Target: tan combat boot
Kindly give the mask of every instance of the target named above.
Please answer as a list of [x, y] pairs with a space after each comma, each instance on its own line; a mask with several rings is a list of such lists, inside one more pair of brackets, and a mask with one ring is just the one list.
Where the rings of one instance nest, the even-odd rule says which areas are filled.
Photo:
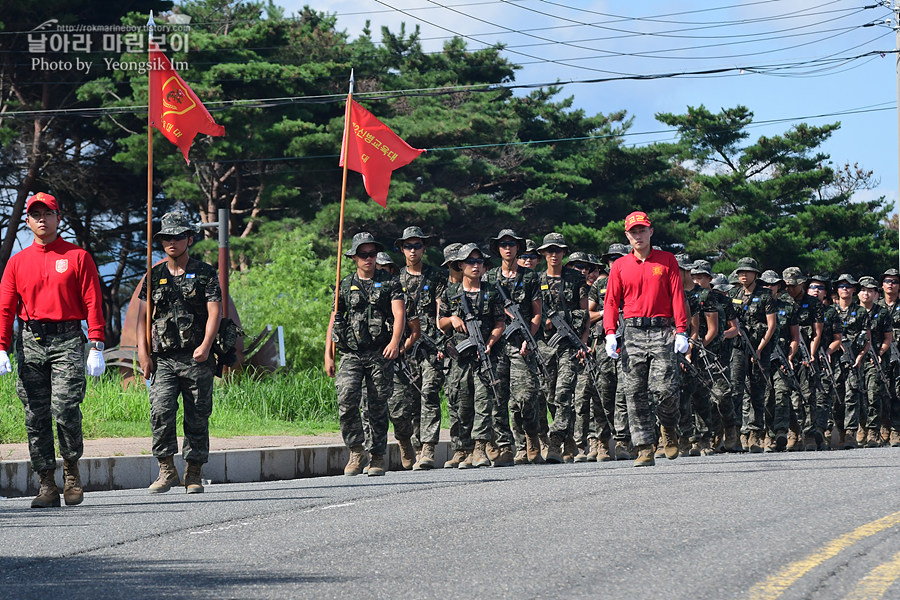
[[385, 476], [384, 455], [372, 454], [370, 458], [367, 474], [368, 477], [379, 476]]
[[500, 453], [500, 448], [492, 441], [487, 441], [485, 451], [488, 458], [491, 462], [496, 461]]
[[677, 435], [675, 427], [668, 426], [670, 427], [663, 426], [661, 429], [661, 436], [666, 458], [673, 460], [677, 458], [679, 454], [679, 448], [677, 440]]
[[416, 453], [411, 443], [410, 438], [397, 438], [398, 445], [400, 450], [400, 457], [401, 465], [404, 470], [411, 470], [416, 462]]
[[882, 446], [888, 446], [890, 443], [890, 438], [891, 432], [889, 427], [882, 425], [880, 432], [880, 438]]
[[39, 471], [40, 490], [38, 494], [32, 501], [31, 508], [41, 508], [60, 507], [60, 491], [55, 482], [55, 468]]
[[794, 452], [800, 450], [800, 438], [796, 432], [791, 429], [787, 435], [787, 441], [786, 450], [789, 452]]
[[469, 450], [464, 451], [464, 457], [462, 461], [458, 465], [458, 469], [469, 469], [473, 468], [473, 452]]
[[467, 455], [466, 451], [461, 449], [457, 449], [452, 457], [444, 463], [444, 468], [457, 468], [465, 460]]
[[359, 475], [362, 471], [367, 461], [363, 446], [359, 445], [349, 447], [350, 453], [348, 462], [344, 470], [344, 475], [349, 476]]
[[545, 462], [544, 457], [541, 450], [542, 444], [540, 437], [536, 434], [526, 434], [526, 453], [528, 460], [531, 464], [544, 464]]
[[201, 476], [202, 466], [203, 463], [193, 460], [188, 460], [184, 479], [184, 483], [187, 495], [188, 494], [204, 493], [204, 489]]
[[891, 431], [890, 436], [890, 443], [891, 447], [900, 447], [900, 432], [896, 431]]
[[583, 446], [577, 446], [577, 451], [572, 461], [576, 463], [581, 463], [588, 462], [588, 455]]
[[612, 460], [609, 450], [609, 441], [596, 440], [596, 449], [597, 453], [596, 460], [598, 462], [608, 462]]
[[740, 436], [740, 444], [742, 449], [741, 452], [750, 452], [749, 438], [749, 434], [745, 434], [741, 433]]
[[598, 454], [598, 448], [601, 442], [596, 438], [589, 438], [589, 450], [586, 456], [588, 462], [596, 462]]
[[63, 495], [66, 506], [78, 505], [83, 502], [84, 496], [77, 459], [75, 460], [68, 460], [64, 461], [64, 486]]
[[678, 441], [679, 455], [684, 456], [699, 456], [699, 449], [697, 454], [692, 453], [692, 444], [688, 436], [679, 436]]
[[562, 464], [564, 460], [561, 450], [561, 447], [564, 441], [559, 435], [550, 436], [545, 458], [545, 462], [552, 464]]
[[486, 453], [487, 442], [482, 440], [475, 441], [475, 447], [472, 454], [472, 467], [481, 467], [490, 466], [491, 462]]
[[866, 437], [867, 431], [861, 424], [856, 431], [856, 441], [858, 446], [860, 447], [864, 446], [866, 442]]
[[562, 445], [563, 450], [562, 453], [563, 462], [569, 464], [573, 463], [575, 456], [578, 452], [577, 447], [572, 436], [568, 435]]
[[711, 456], [716, 454], [715, 450], [711, 447], [708, 440], [704, 438], [699, 441], [700, 451], [700, 456]]
[[858, 443], [856, 437], [857, 431], [855, 430], [849, 429], [845, 431], [843, 443], [843, 449], [853, 449], [858, 447]]
[[759, 432], [755, 430], [751, 430], [747, 437], [747, 441], [748, 447], [750, 453], [761, 453], [764, 451], [763, 446], [763, 441], [761, 436]]
[[733, 426], [725, 429], [724, 434], [724, 446], [725, 452], [731, 452], [738, 453], [744, 451], [741, 442], [738, 430], [738, 428]]
[[423, 443], [419, 456], [418, 462], [413, 467], [414, 470], [429, 470], [435, 468], [434, 455], [435, 449], [434, 444], [428, 443]]
[[867, 434], [866, 447], [871, 448], [876, 448], [881, 446], [880, 431], [877, 429], [870, 429]]
[[515, 465], [513, 447], [510, 445], [506, 445], [499, 447], [498, 457], [492, 461], [492, 466], [497, 467], [509, 467]]
[[637, 446], [638, 454], [634, 462], [634, 467], [654, 466], [655, 464], [653, 446], [648, 444], [649, 445], [643, 445]]
[[517, 450], [514, 457], [514, 464], [517, 465], [529, 464], [528, 455], [526, 449], [522, 448]]
[[547, 455], [550, 444], [549, 436], [546, 434], [541, 434], [539, 437], [540, 441], [541, 455], [545, 460]]
[[623, 460], [630, 460], [634, 458], [628, 448], [627, 444], [624, 441], [618, 440], [615, 443], [614, 452], [616, 461]]
[[149, 493], [153, 494], [164, 493], [170, 490], [172, 486], [180, 485], [181, 481], [174, 464], [174, 456], [169, 456], [162, 458], [158, 458], [159, 466], [159, 473], [158, 477], [148, 488]]

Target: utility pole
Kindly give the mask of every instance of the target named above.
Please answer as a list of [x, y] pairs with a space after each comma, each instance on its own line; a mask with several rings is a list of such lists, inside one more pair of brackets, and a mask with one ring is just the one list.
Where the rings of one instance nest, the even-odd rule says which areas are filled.
[[900, 252], [900, 0], [892, 0], [892, 10], [891, 25], [895, 32], [895, 59], [897, 83], [897, 117], [898, 139], [898, 183], [897, 198], [898, 220], [898, 252]]

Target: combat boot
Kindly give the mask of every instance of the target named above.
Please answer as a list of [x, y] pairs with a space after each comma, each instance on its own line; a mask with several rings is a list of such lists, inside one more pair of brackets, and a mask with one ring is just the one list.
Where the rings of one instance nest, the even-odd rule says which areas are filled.
[[699, 452], [696, 454], [692, 453], [692, 444], [688, 436], [679, 436], [678, 440], [679, 454], [685, 456], [699, 456]]
[[744, 451], [741, 442], [737, 427], [733, 426], [725, 429], [724, 436], [724, 448], [726, 452], [740, 453]]
[[463, 452], [465, 455], [463, 459], [458, 465], [458, 469], [468, 469], [473, 468], [473, 451], [467, 450]]
[[[689, 451], [689, 456], [696, 457], [703, 455], [704, 445], [704, 441], [701, 439], [691, 443]], [[706, 448], [708, 449], [708, 444], [706, 444]]]
[[804, 451], [816, 451], [819, 445], [815, 433], [812, 432], [804, 434], [804, 442], [803, 447]]
[[541, 455], [545, 460], [547, 455], [550, 444], [549, 438], [547, 434], [541, 434], [539, 437], [540, 441]]
[[628, 448], [626, 443], [618, 439], [615, 443], [614, 452], [616, 460], [630, 460], [634, 458]]
[[715, 450], [710, 446], [709, 441], [704, 438], [699, 441], [700, 449], [700, 456], [711, 456], [716, 454]]
[[492, 466], [497, 467], [510, 467], [515, 465], [513, 447], [510, 445], [500, 446], [498, 455], [496, 459], [492, 461]]
[[411, 443], [410, 438], [397, 438], [398, 445], [400, 450], [400, 457], [401, 465], [404, 470], [411, 470], [416, 462], [416, 453]]
[[679, 456], [679, 448], [677, 440], [677, 435], [675, 427], [668, 426], [661, 426], [661, 436], [666, 458], [673, 460]]
[[793, 430], [789, 430], [787, 435], [786, 450], [789, 452], [793, 452], [801, 450], [800, 436]]
[[866, 444], [866, 437], [867, 431], [863, 426], [859, 426], [856, 431], [856, 438], [857, 446], [862, 447]]
[[554, 435], [549, 437], [549, 442], [545, 457], [545, 462], [552, 464], [562, 464], [564, 460], [561, 450], [561, 446], [565, 441], [557, 435]]
[[653, 466], [655, 465], [655, 461], [653, 453], [653, 446], [648, 444], [649, 445], [643, 445], [637, 446], [638, 454], [633, 466], [638, 467]]
[[850, 429], [845, 431], [843, 443], [843, 449], [854, 449], [858, 447], [856, 436], [857, 431]]
[[832, 448], [833, 433], [831, 429], [823, 431], [823, 442], [819, 449], [821, 450], [830, 451]]
[[742, 433], [740, 436], [741, 452], [749, 452], [750, 445], [749, 444], [749, 434]]
[[588, 456], [586, 452], [584, 447], [578, 445], [578, 451], [574, 457], [573, 462], [577, 463], [581, 463], [588, 462]]
[[486, 448], [487, 442], [482, 440], [475, 441], [475, 447], [472, 454], [472, 467], [481, 467], [490, 466], [491, 462], [486, 453]]
[[880, 430], [880, 438], [881, 446], [888, 446], [890, 442], [890, 438], [891, 432], [889, 427], [883, 425]]
[[444, 463], [444, 468], [457, 468], [465, 460], [467, 455], [466, 451], [461, 449], [457, 449], [452, 457]]
[[187, 494], [195, 494], [204, 492], [201, 475], [203, 463], [193, 460], [188, 460], [185, 472], [184, 483]]
[[492, 462], [496, 461], [500, 453], [500, 448], [492, 441], [488, 441], [486, 444], [485, 452], [488, 459]]
[[788, 442], [788, 436], [783, 432], [777, 432], [774, 438], [774, 452], [783, 452], [787, 448]]
[[526, 449], [518, 449], [514, 457], [514, 464], [517, 465], [529, 464], [528, 454]]
[[66, 506], [78, 505], [83, 502], [84, 496], [77, 459], [75, 460], [68, 460], [64, 461], [64, 486], [63, 495]]
[[434, 455], [435, 449], [434, 444], [428, 443], [423, 443], [417, 463], [413, 467], [414, 470], [429, 470], [435, 468]]
[[663, 442], [661, 436], [657, 439], [657, 443], [654, 446], [654, 454], [655, 458], [661, 458], [665, 457], [665, 450]]
[[358, 475], [363, 472], [364, 465], [367, 461], [363, 446], [358, 445], [350, 447], [350, 454], [348, 462], [344, 470], [344, 475], [349, 476], [353, 476]]
[[759, 432], [755, 430], [751, 430], [747, 437], [747, 442], [748, 448], [750, 453], [761, 453], [764, 451], [762, 445], [762, 439]]
[[890, 443], [891, 447], [900, 447], [900, 432], [896, 431], [891, 431], [890, 438]]
[[31, 508], [41, 508], [60, 507], [60, 491], [55, 482], [55, 468], [39, 471], [40, 490], [38, 494], [32, 501]]
[[586, 456], [586, 460], [589, 462], [597, 462], [598, 450], [601, 442], [595, 438], [589, 438], [589, 450]]
[[159, 468], [159, 473], [158, 477], [148, 488], [149, 493], [153, 494], [164, 493], [170, 490], [172, 486], [180, 485], [181, 481], [174, 464], [174, 456], [167, 456], [169, 457], [158, 458]]
[[563, 444], [563, 450], [562, 454], [563, 462], [569, 464], [574, 463], [574, 458], [577, 453], [577, 448], [574, 441], [573, 437], [570, 435], [566, 437], [566, 438]]
[[370, 460], [367, 475], [368, 477], [379, 476], [385, 476], [384, 455], [372, 454]]
[[612, 460], [608, 445], [609, 441], [596, 440], [596, 452], [597, 450], [596, 461], [599, 462], [608, 462]]
[[867, 434], [866, 447], [871, 448], [876, 448], [881, 446], [880, 431], [877, 429], [870, 429]]
[[541, 449], [542, 443], [540, 437], [536, 434], [526, 434], [526, 453], [528, 460], [531, 464], [544, 464], [545, 462]]

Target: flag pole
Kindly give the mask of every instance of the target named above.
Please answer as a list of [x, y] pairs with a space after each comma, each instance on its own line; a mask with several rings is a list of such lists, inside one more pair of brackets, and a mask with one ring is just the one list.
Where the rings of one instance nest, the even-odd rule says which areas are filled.
[[[149, 98], [150, 91], [148, 86], [148, 110], [147, 117], [148, 139], [147, 197], [147, 245], [145, 282], [146, 288], [146, 301], [145, 332], [148, 352], [151, 350], [151, 324], [152, 302], [151, 284], [152, 258], [152, 216], [153, 194], [153, 129], [151, 119], [151, 110]], [[148, 30], [148, 60], [152, 64], [152, 40], [154, 23], [152, 10], [147, 24]], [[151, 64], [148, 70], [148, 82], [152, 82], [149, 71], [153, 68]]]
[[345, 125], [342, 143], [343, 166], [342, 181], [341, 200], [339, 218], [339, 227], [337, 247], [337, 265], [336, 280], [334, 302], [334, 312], [336, 315], [338, 308], [338, 300], [341, 275], [343, 232], [344, 215], [349, 157], [349, 138], [351, 126], [350, 121], [350, 113], [354, 83], [354, 76], [352, 68], [351, 71], [349, 90], [345, 110]]

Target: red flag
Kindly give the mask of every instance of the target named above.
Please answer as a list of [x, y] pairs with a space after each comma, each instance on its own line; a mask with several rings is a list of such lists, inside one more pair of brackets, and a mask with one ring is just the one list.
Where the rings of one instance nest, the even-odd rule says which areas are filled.
[[[391, 173], [395, 170], [408, 164], [424, 151], [410, 146], [367, 110], [356, 102], [348, 98], [351, 103], [349, 122], [345, 122], [344, 137], [349, 147], [349, 153], [342, 143], [340, 166], [344, 165], [345, 156], [349, 156], [347, 168], [362, 173], [366, 190], [372, 199], [385, 208], [390, 183]], [[348, 138], [347, 127], [351, 127]]]
[[188, 152], [197, 133], [203, 133], [213, 136], [222, 136], [225, 132], [224, 127], [217, 124], [196, 95], [172, 67], [170, 62], [154, 41], [150, 49], [150, 81], [149, 109], [150, 123], [158, 129], [164, 136], [181, 150], [185, 159], [189, 165]]

